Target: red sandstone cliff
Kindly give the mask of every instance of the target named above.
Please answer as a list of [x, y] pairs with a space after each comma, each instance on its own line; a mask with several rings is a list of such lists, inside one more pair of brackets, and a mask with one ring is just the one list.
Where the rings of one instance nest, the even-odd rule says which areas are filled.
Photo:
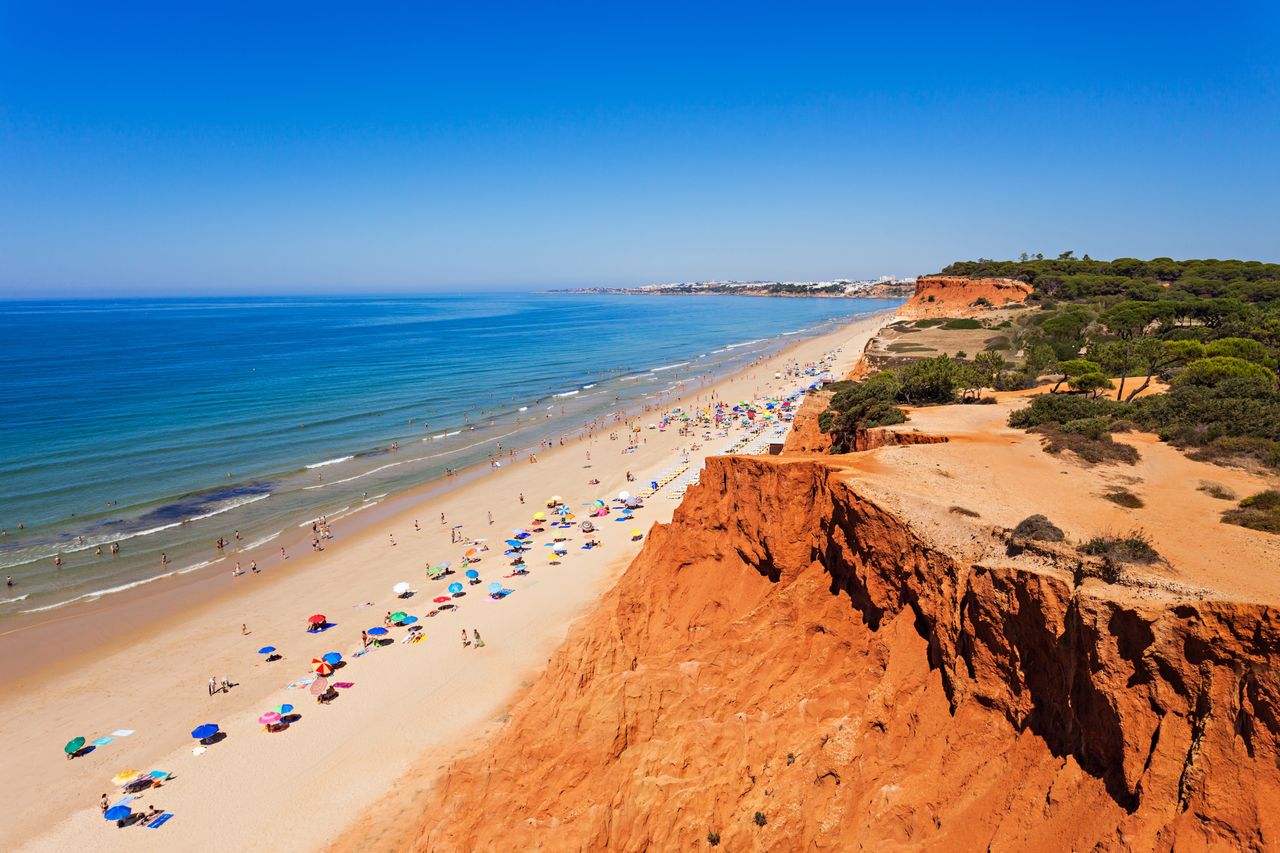
[[[819, 391], [808, 395], [801, 403], [783, 447], [783, 453], [787, 455], [828, 454], [831, 448], [831, 437], [820, 430], [817, 416], [828, 407], [832, 394]], [[908, 429], [874, 428], [860, 431], [855, 437], [853, 450], [858, 453], [883, 447], [941, 443], [949, 441], [946, 436], [925, 434]]]
[[944, 317], [950, 318], [976, 316], [989, 309], [983, 305], [974, 305], [980, 299], [984, 299], [993, 307], [1002, 307], [1013, 304], [1021, 304], [1034, 289], [1028, 284], [1010, 279], [982, 278], [974, 279], [956, 276], [924, 276], [917, 279], [915, 294], [898, 312], [900, 316], [911, 318]]
[[941, 547], [862, 494], [840, 461], [751, 458], [709, 458], [701, 484], [691, 489], [670, 525], [654, 529], [643, 551], [590, 619], [577, 626], [485, 753], [454, 763], [419, 812], [419, 850], [707, 849], [713, 837], [724, 850], [1267, 849], [1280, 835], [1280, 677], [1273, 665], [1280, 629], [1276, 608], [1110, 586], [1078, 576], [1051, 551], [1010, 557], [988, 547], [975, 559]]

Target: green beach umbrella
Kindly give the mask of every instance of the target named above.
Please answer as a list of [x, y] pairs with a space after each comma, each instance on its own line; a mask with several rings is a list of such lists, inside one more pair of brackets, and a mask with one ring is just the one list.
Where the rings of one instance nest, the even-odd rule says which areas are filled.
[[404, 612], [398, 612], [391, 614], [390, 618], [392, 622], [399, 622], [406, 618], [407, 614]]
[[64, 748], [65, 753], [70, 756], [77, 752], [85, 746], [87, 740], [83, 737], [76, 737], [67, 743]]

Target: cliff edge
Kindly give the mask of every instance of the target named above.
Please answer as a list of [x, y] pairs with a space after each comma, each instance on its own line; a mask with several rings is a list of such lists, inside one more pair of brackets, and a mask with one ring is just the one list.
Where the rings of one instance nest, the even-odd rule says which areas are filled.
[[1022, 304], [1033, 291], [1031, 285], [1016, 280], [999, 278], [969, 278], [957, 276], [923, 276], [918, 278], [914, 295], [898, 310], [901, 317], [917, 319], [937, 317], [959, 318], [976, 316], [991, 308], [1010, 307]]
[[592, 616], [576, 627], [485, 752], [453, 763], [417, 812], [414, 850], [567, 849], [949, 849], [1263, 850], [1280, 838], [1280, 677], [1273, 664], [1280, 635], [1280, 611], [1269, 604], [1094, 580], [1070, 552], [1045, 546], [1009, 556], [1001, 528], [974, 522], [944, 536], [890, 508], [859, 480], [881, 455], [949, 452], [941, 445], [822, 459], [711, 457], [699, 485], [690, 489], [670, 525], [655, 527], [644, 549]]

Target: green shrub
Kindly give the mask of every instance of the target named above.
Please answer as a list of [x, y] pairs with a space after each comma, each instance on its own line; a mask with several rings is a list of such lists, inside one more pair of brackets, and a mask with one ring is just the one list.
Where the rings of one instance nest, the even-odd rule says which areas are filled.
[[1092, 440], [1097, 441], [1108, 439], [1110, 435], [1110, 420], [1104, 416], [1096, 416], [1071, 420], [1062, 424], [1060, 428], [1062, 432], [1078, 434]]
[[914, 324], [914, 326], [921, 329], [934, 327], [942, 324], [944, 320], [937, 318], [928, 318], [917, 320]]
[[1241, 379], [1254, 379], [1266, 381], [1274, 386], [1276, 379], [1275, 373], [1262, 365], [1231, 356], [1211, 356], [1191, 362], [1175, 379], [1178, 384], [1185, 384], [1208, 386], [1216, 386], [1228, 380]]
[[961, 366], [954, 360], [944, 355], [933, 358], [917, 360], [901, 368], [897, 372], [900, 385], [899, 397], [908, 404], [947, 403], [954, 401], [956, 391], [962, 380]]
[[1009, 426], [1022, 429], [1026, 429], [1047, 424], [1059, 424], [1089, 418], [1102, 417], [1110, 418], [1124, 410], [1123, 405], [1108, 399], [1092, 399], [1081, 396], [1056, 394], [1042, 394], [1032, 398], [1028, 406], [1011, 413], [1008, 419]]
[[1223, 513], [1223, 522], [1266, 532], [1280, 534], [1280, 491], [1271, 489], [1243, 499], [1236, 508]]
[[949, 330], [969, 330], [983, 328], [982, 324], [979, 320], [971, 318], [956, 318], [948, 320], [943, 324], [943, 328]]

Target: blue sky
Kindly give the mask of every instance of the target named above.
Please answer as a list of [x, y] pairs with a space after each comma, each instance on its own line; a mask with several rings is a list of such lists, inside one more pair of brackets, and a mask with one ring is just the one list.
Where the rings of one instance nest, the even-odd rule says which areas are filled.
[[1280, 258], [1280, 18], [1271, 3], [852, 4], [637, 4], [23, 3], [0, 0], [0, 295], [406, 290], [594, 285], [716, 278], [816, 278], [929, 272], [953, 259], [1073, 250], [1095, 256]]

